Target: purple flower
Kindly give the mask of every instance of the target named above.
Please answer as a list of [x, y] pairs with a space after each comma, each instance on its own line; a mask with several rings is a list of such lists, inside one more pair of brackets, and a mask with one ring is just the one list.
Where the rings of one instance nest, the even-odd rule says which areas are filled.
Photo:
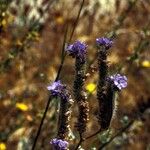
[[68, 142], [67, 141], [55, 138], [54, 140], [53, 138], [50, 142], [50, 144], [52, 144], [54, 149], [57, 150], [66, 150], [68, 146]]
[[122, 89], [126, 87], [127, 87], [127, 77], [125, 76], [119, 75], [121, 74], [115, 74], [117, 75], [110, 76], [110, 80], [113, 81], [114, 86], [118, 88], [117, 89], [121, 90]]
[[96, 40], [96, 44], [99, 46], [103, 46], [107, 49], [108, 49], [112, 46], [113, 42], [112, 40], [108, 38], [103, 37], [101, 38], [97, 38]]
[[67, 95], [68, 97], [66, 87], [67, 86], [63, 85], [60, 81], [56, 81], [51, 84], [52, 85], [47, 86], [47, 89], [51, 92], [52, 96], [57, 96], [62, 98], [63, 99], [67, 99]]
[[70, 55], [73, 57], [79, 58], [82, 62], [83, 60], [84, 62], [86, 54], [87, 50], [85, 49], [87, 49], [87, 45], [85, 43], [78, 41], [77, 41], [72, 44], [68, 46], [66, 50], [69, 54]]

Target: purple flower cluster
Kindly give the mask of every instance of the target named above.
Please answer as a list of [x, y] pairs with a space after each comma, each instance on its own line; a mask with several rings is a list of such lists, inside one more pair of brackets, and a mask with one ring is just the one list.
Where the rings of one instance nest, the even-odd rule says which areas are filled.
[[127, 87], [127, 77], [125, 76], [119, 75], [121, 74], [115, 74], [117, 75], [110, 76], [110, 79], [113, 83], [116, 88], [120, 90], [126, 87]]
[[61, 99], [65, 99], [65, 101], [68, 97], [68, 94], [66, 88], [65, 84], [64, 86], [60, 81], [56, 81], [52, 83], [52, 84], [47, 87], [47, 89], [51, 92], [52, 96], [56, 96], [57, 98], [57, 96], [61, 98]]
[[50, 144], [52, 144], [54, 149], [57, 150], [66, 150], [68, 146], [68, 142], [67, 141], [55, 138], [54, 140], [53, 138], [50, 142]]
[[72, 44], [68, 46], [66, 50], [69, 54], [70, 55], [73, 57], [79, 58], [82, 62], [83, 60], [84, 62], [87, 50], [87, 45], [85, 43], [78, 41], [77, 41]]
[[108, 38], [103, 37], [101, 38], [97, 38], [96, 41], [97, 46], [103, 46], [107, 49], [108, 49], [112, 46], [113, 42], [112, 40]]

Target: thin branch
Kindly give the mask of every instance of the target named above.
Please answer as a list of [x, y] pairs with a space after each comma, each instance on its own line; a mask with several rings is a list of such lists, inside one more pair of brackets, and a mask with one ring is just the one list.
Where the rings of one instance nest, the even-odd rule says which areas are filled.
[[[59, 79], [60, 73], [62, 69], [66, 55], [64, 51], [65, 49], [65, 45], [67, 37], [68, 27], [67, 25], [66, 30], [66, 32], [65, 32], [63, 44], [62, 48], [61, 59], [61, 63], [59, 68], [58, 71], [55, 81], [57, 81]], [[51, 101], [51, 97], [49, 97], [44, 113], [39, 127], [38, 130], [37, 135], [36, 135], [32, 149], [33, 150], [34, 150], [39, 136], [42, 128], [42, 126], [44, 122], [49, 106]], [[77, 18], [74, 25], [70, 38], [69, 43], [71, 40], [73, 35], [78, 22], [81, 11], [83, 7], [84, 1], [85, 0], [83, 0], [81, 4], [81, 6], [79, 12], [77, 16]], [[82, 138], [81, 140], [83, 140]]]
[[80, 140], [75, 149], [76, 150], [78, 150], [79, 146], [81, 145], [84, 140], [81, 134], [80, 135]]
[[[59, 78], [61, 70], [62, 70], [66, 55], [65, 50], [64, 52], [65, 48], [66, 40], [68, 29], [67, 29], [64, 40], [63, 44], [62, 55], [61, 59], [61, 63], [59, 67], [57, 75], [55, 80], [56, 82]], [[72, 39], [74, 32], [78, 23], [81, 12], [82, 9], [84, 4], [84, 0], [83, 0], [80, 7], [78, 14], [73, 27], [70, 37], [68, 43], [70, 43]]]
[[82, 0], [82, 2], [77, 16], [76, 20], [75, 20], [73, 28], [70, 36], [69, 43], [71, 42], [74, 32], [78, 23], [81, 12], [82, 8], [83, 8], [84, 2], [86, 0]]
[[63, 66], [66, 54], [65, 53], [65, 46], [67, 38], [68, 28], [68, 24], [66, 27], [66, 31], [65, 31], [63, 43], [61, 57], [61, 63], [59, 67], [57, 75], [55, 81], [57, 81], [58, 80]]
[[[48, 109], [51, 101], [51, 96], [50, 96], [47, 103], [43, 116], [40, 124], [38, 129], [37, 134], [34, 141], [33, 145], [32, 150], [34, 150], [39, 136], [44, 122]], [[62, 55], [61, 53], [62, 60], [63, 62], [64, 55], [63, 57], [64, 53], [64, 49], [67, 35], [68, 27], [67, 25], [66, 30], [64, 35], [64, 39], [62, 49]], [[62, 66], [61, 65], [58, 71], [57, 76], [55, 80], [56, 82], [58, 80]]]
[[99, 130], [89, 136], [85, 138], [85, 140], [89, 139], [95, 136], [101, 132], [101, 129], [99, 129]]
[[37, 135], [36, 136], [31, 150], [34, 150], [39, 136], [41, 131], [42, 127], [43, 124], [48, 110], [49, 106], [50, 103], [52, 99], [50, 95], [45, 109], [43, 116], [42, 115], [42, 119], [40, 125], [38, 129]]

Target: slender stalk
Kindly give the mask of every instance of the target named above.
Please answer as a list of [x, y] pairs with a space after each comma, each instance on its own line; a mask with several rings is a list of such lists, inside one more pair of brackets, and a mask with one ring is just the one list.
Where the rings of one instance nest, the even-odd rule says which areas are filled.
[[82, 134], [80, 134], [80, 140], [75, 149], [76, 150], [78, 150], [79, 146], [81, 145], [84, 140], [82, 136]]
[[[37, 134], [34, 141], [32, 148], [32, 150], [34, 150], [39, 136], [41, 131], [42, 127], [43, 124], [48, 110], [50, 102], [51, 102], [51, 97], [49, 97], [45, 110], [40, 124], [38, 130]], [[67, 35], [68, 28], [67, 26], [66, 30], [63, 43], [62, 52], [61, 56], [62, 56], [60, 67], [59, 67], [57, 75], [55, 81], [57, 81], [59, 79], [60, 73], [62, 69], [66, 55], [64, 52], [65, 46]], [[71, 41], [72, 38], [76, 27], [79, 19], [80, 14], [84, 4], [84, 0], [83, 0], [81, 4], [81, 6], [76, 19], [73, 29], [71, 34], [69, 42], [70, 41]]]
[[[51, 101], [51, 97], [49, 97], [47, 104], [45, 108], [45, 110], [40, 124], [38, 129], [37, 134], [34, 141], [32, 148], [32, 150], [34, 150], [39, 136], [42, 128], [42, 126], [44, 122], [48, 109]], [[67, 35], [67, 30], [68, 30], [66, 27], [66, 32], [65, 32], [63, 45], [62, 50], [62, 61], [61, 62], [63, 61], [64, 57], [63, 56], [63, 52], [65, 45], [65, 43]], [[62, 66], [62, 63], [61, 64], [61, 65], [58, 71], [57, 76], [55, 80], [56, 82], [58, 80]]]
[[65, 45], [67, 38], [68, 29], [68, 25], [67, 24], [64, 36], [63, 44], [62, 48], [61, 59], [61, 63], [59, 67], [57, 75], [55, 81], [57, 81], [59, 79], [60, 75], [64, 62], [66, 56], [65, 49]]
[[51, 100], [51, 96], [50, 96], [47, 103], [44, 113], [42, 117], [41, 122], [38, 129], [37, 134], [36, 136], [31, 150], [34, 150], [39, 136], [41, 131], [42, 127], [43, 124], [48, 110], [49, 106], [50, 103], [52, 99]]
[[93, 137], [101, 132], [101, 129], [99, 129], [99, 130], [89, 136], [85, 138], [85, 140], [89, 139]]
[[82, 8], [83, 8], [84, 2], [86, 0], [82, 0], [82, 2], [77, 16], [76, 20], [75, 20], [73, 28], [70, 36], [69, 43], [71, 42], [74, 32], [78, 23], [81, 12]]
[[86, 127], [89, 115], [88, 117], [88, 114], [89, 110], [88, 103], [86, 99], [86, 96], [82, 93], [84, 93], [83, 87], [84, 83], [84, 79], [83, 81], [85, 74], [85, 68], [86, 60], [83, 64], [80, 60], [81, 59], [76, 58], [75, 68], [76, 72], [74, 84], [74, 95], [76, 102], [77, 102], [79, 111], [78, 120], [75, 126], [76, 126], [77, 130], [78, 131], [80, 136], [80, 140], [75, 149], [75, 150], [79, 149], [78, 148], [84, 140], [83, 139], [83, 134], [86, 130]]
[[[62, 70], [66, 55], [65, 51], [64, 53], [65, 48], [66, 38], [68, 29], [67, 29], [64, 40], [63, 44], [62, 55], [61, 63], [59, 67], [57, 75], [55, 80], [56, 82], [59, 78], [61, 70]], [[73, 27], [70, 37], [68, 43], [70, 43], [72, 39], [74, 32], [78, 23], [81, 12], [82, 9], [84, 4], [84, 0], [83, 0], [80, 7], [78, 14]]]

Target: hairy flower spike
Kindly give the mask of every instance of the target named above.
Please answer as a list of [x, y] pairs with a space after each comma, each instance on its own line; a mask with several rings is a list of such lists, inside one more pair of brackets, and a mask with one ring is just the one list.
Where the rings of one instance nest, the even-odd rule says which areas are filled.
[[72, 99], [70, 94], [68, 92], [68, 97], [67, 101], [61, 101], [60, 104], [59, 116], [58, 127], [58, 132], [57, 137], [64, 140], [65, 138], [66, 140], [69, 130], [70, 126], [69, 123], [71, 115], [72, 109], [72, 107], [71, 109], [73, 103], [73, 99]]
[[119, 90], [123, 89], [123, 88], [127, 87], [127, 77], [125, 76], [119, 75], [121, 74], [115, 74], [117, 75], [110, 76], [110, 80], [112, 80], [115, 87]]
[[88, 117], [89, 108], [87, 100], [87, 98], [86, 94], [83, 89], [85, 74], [85, 63], [82, 63], [80, 59], [76, 58], [75, 67], [76, 75], [75, 73], [74, 88], [74, 95], [75, 99], [78, 104], [79, 111], [78, 120], [76, 124], [76, 127], [79, 133], [81, 134], [86, 131], [86, 126], [88, 119], [89, 115]]
[[113, 87], [111, 83], [112, 83], [107, 80], [108, 72], [108, 67], [107, 58], [108, 52], [107, 50], [111, 47], [113, 42], [110, 39], [102, 37], [103, 38], [98, 38], [96, 39], [96, 43], [98, 47], [98, 64], [99, 78], [97, 88], [97, 97], [99, 105], [98, 121], [102, 131], [108, 129], [109, 125], [110, 125], [111, 119], [113, 115], [114, 105], [114, 89], [111, 87]]
[[66, 50], [69, 54], [70, 55], [73, 57], [75, 57], [81, 60], [81, 62], [84, 62], [85, 60], [85, 58], [87, 50], [85, 49], [87, 49], [87, 45], [85, 43], [78, 41], [77, 41], [72, 44], [68, 46]]
[[112, 45], [113, 42], [111, 42], [113, 41], [107, 38], [101, 37], [103, 38], [97, 38], [96, 41], [98, 48], [98, 62], [99, 78], [98, 89], [102, 88], [105, 84], [106, 78], [107, 80], [108, 68], [107, 57], [108, 53], [107, 49], [109, 49]]
[[68, 144], [68, 142], [67, 141], [55, 138], [56, 139], [52, 139], [50, 142], [51, 145], [52, 143], [54, 150], [67, 150]]
[[73, 101], [70, 94], [65, 85], [61, 84], [61, 82], [60, 81], [56, 81], [51, 85], [46, 88], [51, 92], [52, 96], [55, 96], [60, 98], [60, 105], [59, 114], [58, 125], [58, 129], [57, 138], [54, 139], [50, 142], [52, 143], [55, 150], [67, 150], [66, 145], [69, 145], [63, 140], [67, 139], [67, 137], [69, 130], [70, 126], [69, 123], [71, 115], [72, 109], [71, 109]]
[[111, 39], [103, 37], [102, 38], [98, 38], [96, 39], [96, 43], [98, 47], [103, 46], [104, 46], [106, 50], [110, 48], [111, 47], [113, 43]]
[[85, 78], [86, 60], [87, 46], [86, 44], [79, 41], [77, 41], [72, 44], [68, 46], [66, 50], [71, 56], [76, 58], [75, 63], [75, 73], [74, 88], [73, 86], [74, 92], [74, 96], [76, 103], [77, 101], [79, 111], [78, 120], [75, 126], [76, 126], [77, 129], [80, 135], [82, 135], [82, 133], [86, 131], [86, 126], [88, 119], [89, 115], [88, 117], [89, 108], [87, 100], [86, 94], [83, 89]]
[[64, 85], [59, 81], [56, 81], [51, 84], [53, 85], [50, 85], [46, 88], [51, 92], [52, 96], [56, 97], [54, 96], [59, 97], [62, 99], [66, 100], [68, 98], [66, 92], [63, 91], [66, 91], [66, 86]]
[[97, 95], [99, 99], [99, 113], [97, 117], [98, 117], [98, 121], [101, 128], [101, 130], [107, 130], [109, 128], [112, 118], [115, 108], [115, 102], [114, 100], [115, 90], [114, 90], [112, 85], [111, 82], [107, 81], [109, 82], [106, 82], [106, 84], [101, 90], [98, 94], [97, 92], [98, 95]]
[[74, 95], [75, 99], [78, 104], [79, 111], [78, 120], [75, 126], [76, 126], [77, 129], [81, 136], [86, 130], [86, 125], [89, 117], [88, 112], [89, 114], [89, 107], [88, 105], [86, 93], [85, 93], [83, 88], [85, 75], [85, 66], [86, 68], [85, 62], [83, 63], [81, 59], [77, 58], [76, 59], [75, 66], [75, 70], [76, 74], [75, 72], [74, 88]]
[[98, 121], [101, 127], [101, 130], [105, 130], [108, 129], [111, 123], [111, 122], [116, 110], [117, 110], [117, 104], [116, 106], [117, 100], [115, 98], [116, 91], [118, 91], [127, 86], [127, 80], [126, 76], [122, 76], [119, 74], [118, 74], [108, 77], [105, 83], [105, 84], [97, 94], [97, 95], [99, 102], [99, 110]]

